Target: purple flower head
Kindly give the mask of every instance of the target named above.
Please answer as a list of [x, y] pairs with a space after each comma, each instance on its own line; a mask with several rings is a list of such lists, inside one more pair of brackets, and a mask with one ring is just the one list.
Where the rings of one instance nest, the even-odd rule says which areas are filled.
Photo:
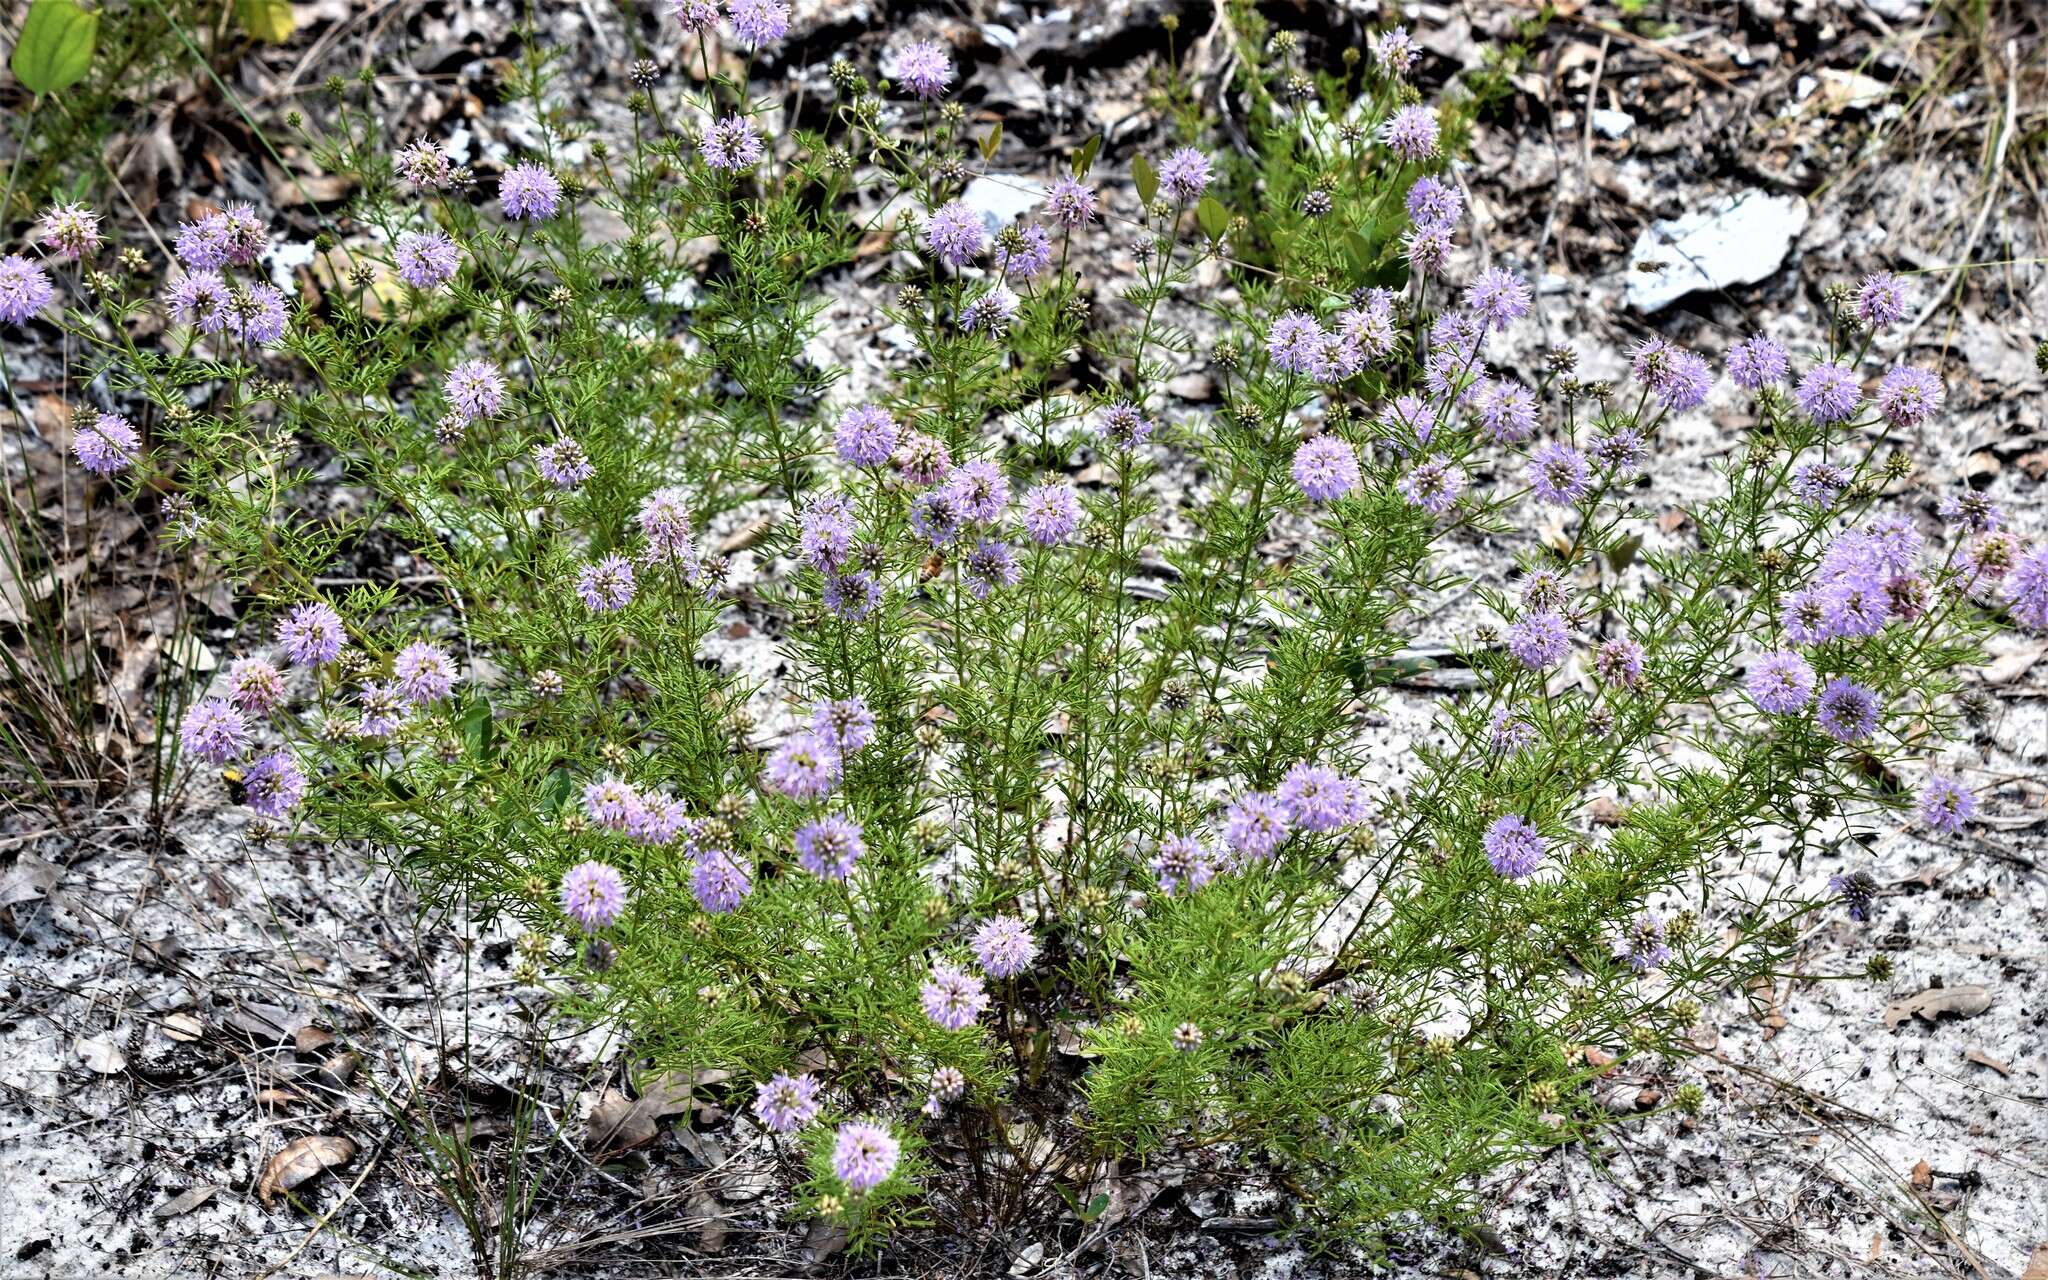
[[1846, 470], [1832, 463], [1816, 462], [1799, 465], [1792, 473], [1789, 488], [1796, 497], [1822, 510], [1830, 509], [1847, 487], [1851, 477]]
[[1880, 381], [1876, 395], [1877, 408], [1882, 416], [1895, 427], [1903, 429], [1915, 427], [1928, 420], [1943, 404], [1944, 392], [1941, 380], [1931, 371], [1899, 364], [1888, 371]]
[[1403, 253], [1412, 271], [1423, 276], [1441, 275], [1447, 263], [1453, 244], [1453, 228], [1450, 223], [1412, 226], [1403, 236]]
[[260, 757], [251, 767], [243, 780], [244, 802], [252, 811], [265, 818], [281, 820], [304, 798], [309, 779], [290, 751], [277, 750]]
[[541, 221], [553, 217], [558, 209], [562, 194], [562, 184], [548, 169], [531, 162], [516, 165], [502, 175], [499, 188], [501, 208], [505, 217], [515, 220]]
[[944, 442], [924, 432], [913, 432], [904, 438], [892, 457], [892, 462], [910, 483], [922, 486], [933, 485], [951, 470], [950, 452]]
[[853, 1121], [840, 1126], [835, 1140], [832, 1158], [833, 1172], [853, 1194], [863, 1194], [885, 1182], [896, 1168], [900, 1155], [900, 1144], [884, 1127], [867, 1122]]
[[1830, 891], [1837, 893], [1847, 907], [1851, 920], [1861, 922], [1867, 920], [1877, 891], [1876, 880], [1866, 871], [1859, 870], [1854, 872], [1832, 876], [1828, 883]]
[[848, 574], [827, 575], [821, 598], [828, 609], [837, 617], [844, 621], [858, 622], [867, 619], [880, 604], [882, 591], [872, 575], [864, 571]]
[[700, 147], [700, 153], [709, 167], [731, 172], [742, 172], [751, 168], [762, 159], [763, 146], [749, 119], [736, 115], [718, 121], [705, 131]]
[[608, 612], [623, 609], [633, 600], [637, 588], [632, 562], [621, 554], [613, 553], [583, 567], [579, 573], [575, 585], [576, 594], [592, 612]]
[[1843, 677], [1836, 677], [1827, 681], [1817, 701], [1816, 719], [1823, 732], [1843, 743], [1856, 743], [1868, 738], [1878, 725], [1883, 704], [1874, 692]]
[[1383, 433], [1382, 444], [1405, 454], [1429, 442], [1435, 427], [1434, 417], [1424, 400], [1414, 394], [1403, 394], [1386, 403], [1375, 421], [1375, 426]]
[[188, 708], [179, 735], [184, 749], [200, 759], [215, 764], [222, 764], [241, 755], [247, 746], [248, 726], [244, 714], [225, 698], [210, 697]]
[[1502, 329], [1526, 315], [1530, 308], [1532, 297], [1529, 286], [1522, 278], [1502, 268], [1491, 268], [1480, 273], [1468, 287], [1464, 296], [1465, 306], [1491, 329]]
[[1070, 177], [1062, 177], [1051, 183], [1046, 192], [1046, 208], [1053, 220], [1061, 226], [1070, 229], [1093, 222], [1096, 215], [1096, 196], [1093, 189]]
[[2018, 559], [2004, 576], [2004, 597], [2011, 617], [2019, 625], [2037, 630], [2048, 629], [2048, 544], [2033, 550]]
[[1561, 442], [1551, 442], [1537, 449], [1526, 466], [1526, 478], [1535, 496], [1542, 502], [1563, 506], [1573, 505], [1590, 490], [1590, 472], [1584, 456], [1570, 446]]
[[920, 987], [920, 1003], [927, 1017], [945, 1031], [958, 1031], [974, 1023], [990, 1002], [982, 981], [977, 977], [944, 961], [934, 964], [929, 979]]
[[1918, 796], [1917, 811], [1920, 822], [1931, 829], [1952, 834], [1960, 832], [1964, 825], [1974, 817], [1977, 810], [1977, 798], [1957, 780], [1949, 776], [1936, 774], [1928, 777]]
[[[1528, 439], [1535, 433], [1537, 422], [1537, 405], [1533, 392], [1518, 382], [1504, 378], [1489, 381], [1478, 403], [1478, 418], [1497, 444], [1516, 444]], [[1549, 447], [1573, 453], [1568, 446], [1557, 444]], [[1583, 469], [1583, 459], [1578, 468]]]
[[1414, 226], [1418, 228], [1434, 227], [1447, 229], [1453, 226], [1463, 213], [1462, 197], [1457, 189], [1435, 177], [1423, 176], [1412, 185], [1406, 197], [1406, 210]]
[[1509, 814], [1497, 819], [1486, 832], [1482, 844], [1489, 862], [1497, 874], [1512, 880], [1521, 880], [1533, 874], [1540, 864], [1546, 851], [1545, 842], [1537, 828], [1518, 815]]
[[1396, 78], [1405, 77], [1412, 68], [1418, 56], [1418, 46], [1404, 27], [1397, 25], [1374, 36], [1369, 43], [1374, 61], [1385, 73]]
[[1155, 426], [1136, 406], [1126, 401], [1116, 401], [1104, 407], [1097, 418], [1095, 428], [1100, 437], [1117, 448], [1126, 449], [1136, 448], [1150, 438]]
[[1728, 377], [1737, 385], [1752, 391], [1784, 381], [1789, 371], [1789, 360], [1783, 347], [1767, 336], [1755, 335], [1737, 343], [1730, 351], [1727, 360]]
[[666, 487], [656, 490], [644, 500], [635, 518], [647, 542], [646, 554], [650, 562], [671, 562], [689, 567], [695, 565], [696, 559], [686, 494], [680, 487]]
[[630, 817], [627, 832], [635, 842], [647, 846], [662, 846], [672, 843], [689, 823], [686, 803], [676, 798], [658, 793], [642, 795], [636, 812]]
[[230, 291], [227, 305], [218, 315], [222, 330], [235, 337], [259, 346], [273, 345], [281, 338], [287, 325], [287, 316], [284, 294], [271, 285], [255, 283]]
[[757, 49], [762, 46], [782, 39], [788, 31], [790, 20], [790, 8], [779, 0], [726, 0], [727, 13], [737, 34], [751, 47]]
[[359, 737], [374, 739], [383, 738], [400, 726], [411, 710], [395, 682], [367, 681], [358, 692], [358, 699], [364, 711], [356, 730]]
[[173, 251], [180, 262], [192, 271], [213, 271], [228, 263], [227, 223], [216, 213], [193, 222], [181, 223], [174, 240]]
[[345, 646], [344, 626], [338, 613], [325, 602], [313, 601], [295, 606], [284, 615], [277, 628], [276, 639], [290, 661], [299, 666], [317, 667], [336, 661]]
[[843, 815], [832, 814], [797, 828], [794, 838], [799, 864], [807, 871], [823, 879], [844, 880], [850, 875], [857, 861], [865, 850], [862, 827]]
[[563, 875], [560, 887], [561, 910], [586, 933], [593, 933], [611, 926], [624, 914], [628, 895], [624, 879], [617, 869], [599, 861], [587, 861], [573, 867]]
[[494, 366], [479, 358], [458, 363], [444, 378], [444, 393], [455, 413], [466, 422], [494, 416], [504, 407], [505, 384], [502, 376]]
[[1183, 147], [1172, 152], [1159, 164], [1157, 172], [1160, 186], [1169, 195], [1183, 204], [1196, 200], [1205, 190], [1211, 179], [1211, 165], [1209, 159], [1194, 147]]
[[206, 220], [215, 224], [217, 237], [226, 262], [243, 266], [253, 265], [270, 240], [267, 231], [253, 207], [246, 203], [229, 204], [225, 209]]
[[1637, 973], [1646, 973], [1659, 967], [1670, 959], [1671, 949], [1666, 941], [1664, 921], [1655, 912], [1645, 912], [1635, 918], [1630, 928], [1614, 940], [1613, 955]]
[[55, 289], [46, 273], [32, 261], [20, 255], [0, 256], [0, 321], [20, 325], [43, 310], [55, 298]]
[[1751, 697], [1762, 710], [1774, 714], [1791, 714], [1802, 710], [1812, 697], [1815, 674], [1805, 659], [1794, 650], [1782, 650], [1761, 655], [1750, 663], [1746, 686]]
[[2006, 519], [2004, 511], [1987, 496], [1973, 489], [1965, 488], [1942, 496], [1938, 506], [1938, 513], [1942, 519], [1969, 533], [1983, 533], [2002, 527]]
[[955, 499], [943, 489], [932, 489], [918, 495], [912, 500], [909, 511], [909, 522], [914, 533], [936, 549], [950, 544], [959, 534], [962, 522], [962, 517]]
[[449, 156], [439, 144], [431, 140], [421, 139], [399, 149], [393, 156], [394, 170], [401, 179], [417, 189], [436, 190], [445, 188], [453, 182], [454, 172]]
[[1568, 629], [1562, 616], [1553, 612], [1524, 613], [1508, 630], [1507, 645], [1510, 653], [1527, 668], [1540, 671], [1556, 666], [1568, 654], [1570, 645]]
[[1672, 411], [1683, 411], [1696, 407], [1705, 401], [1712, 385], [1713, 377], [1710, 367], [1704, 358], [1690, 351], [1676, 350], [1672, 353], [1668, 375], [1655, 392], [1658, 399]]
[[1644, 667], [1645, 657], [1643, 647], [1633, 639], [1625, 636], [1609, 639], [1599, 646], [1594, 657], [1594, 669], [1599, 678], [1608, 684], [1625, 688], [1634, 688], [1640, 681]]
[[596, 473], [579, 443], [565, 436], [538, 446], [534, 450], [535, 467], [544, 480], [559, 489], [573, 489]]
[[1604, 470], [1616, 473], [1632, 472], [1639, 467], [1646, 448], [1644, 437], [1634, 429], [1623, 428], [1610, 435], [1597, 438], [1589, 445], [1588, 454]]
[[978, 460], [964, 463], [949, 474], [943, 486], [943, 492], [962, 518], [986, 525], [1000, 520], [1009, 502], [1009, 480], [994, 462]]
[[716, 26], [721, 16], [721, 10], [716, 0], [669, 0], [669, 13], [685, 33], [705, 32]]
[[79, 464], [90, 473], [103, 476], [111, 475], [131, 465], [139, 456], [140, 438], [133, 426], [121, 415], [109, 413], [95, 413], [91, 421], [75, 427], [71, 450]]
[[63, 204], [47, 207], [39, 218], [33, 233], [37, 240], [59, 260], [75, 262], [96, 252], [102, 242], [98, 215], [86, 206], [78, 204]]
[[1387, 305], [1343, 310], [1336, 317], [1339, 346], [1334, 362], [1339, 377], [1351, 376], [1373, 360], [1389, 354], [1395, 347], [1396, 333], [1391, 310]]
[[855, 533], [855, 517], [851, 501], [841, 493], [825, 493], [812, 496], [799, 516], [799, 549], [806, 562], [823, 571], [834, 571], [846, 558], [852, 549]]
[[1287, 813], [1293, 825], [1310, 832], [1328, 832], [1361, 820], [1364, 816], [1364, 791], [1358, 784], [1329, 767], [1302, 761], [1291, 767], [1276, 790], [1276, 797]]
[[227, 683], [229, 701], [251, 716], [266, 716], [283, 702], [285, 696], [284, 677], [273, 664], [261, 658], [245, 658], [236, 660], [230, 667]]
[[399, 238], [395, 251], [398, 275], [407, 283], [420, 290], [432, 290], [452, 279], [458, 271], [463, 259], [462, 251], [449, 236], [439, 230], [425, 233], [406, 233]]
[[1290, 833], [1291, 818], [1287, 809], [1277, 797], [1264, 792], [1252, 791], [1244, 794], [1225, 809], [1223, 835], [1227, 847], [1245, 858], [1261, 860], [1270, 857]]
[[1028, 537], [1040, 545], [1051, 546], [1065, 541], [1078, 526], [1081, 516], [1080, 503], [1072, 485], [1050, 481], [1027, 491], [1022, 498], [1020, 521]]
[[1534, 723], [1507, 707], [1498, 707], [1489, 718], [1488, 725], [1489, 742], [1497, 754], [1510, 754], [1526, 748], [1535, 742], [1538, 732]]
[[999, 273], [1025, 281], [1033, 280], [1052, 264], [1053, 255], [1049, 234], [1043, 227], [1033, 224], [1015, 228], [1017, 239], [1014, 247], [1005, 243], [1006, 234], [997, 236], [992, 256]]
[[1169, 896], [1186, 890], [1198, 889], [1209, 882], [1216, 870], [1209, 850], [1196, 838], [1189, 836], [1174, 836], [1162, 840], [1151, 864], [1164, 892]]
[[1379, 135], [1381, 142], [1402, 159], [1411, 162], [1419, 162], [1437, 153], [1440, 126], [1433, 108], [1421, 105], [1411, 105], [1399, 109], [1381, 127]]
[[872, 741], [876, 725], [874, 714], [860, 697], [829, 701], [817, 707], [812, 716], [812, 728], [837, 746], [843, 754], [855, 754]]
[[428, 641], [416, 641], [403, 648], [394, 660], [393, 672], [397, 689], [406, 700], [415, 705], [424, 705], [448, 696], [454, 687], [456, 676], [453, 663], [441, 649]]
[[1351, 445], [1331, 434], [1320, 434], [1301, 444], [1296, 450], [1292, 464], [1292, 477], [1307, 498], [1318, 503], [1333, 501], [1356, 489], [1361, 481], [1359, 463]]
[[752, 890], [752, 882], [748, 871], [723, 850], [709, 849], [700, 853], [693, 866], [691, 883], [693, 893], [703, 910], [714, 915], [727, 914], [737, 909]]
[[980, 213], [962, 202], [956, 201], [943, 206], [931, 215], [926, 228], [926, 243], [931, 252], [948, 265], [957, 269], [966, 265], [981, 252], [984, 246], [984, 229]]
[[814, 731], [799, 731], [788, 738], [772, 752], [764, 767], [763, 776], [768, 786], [781, 794], [799, 799], [817, 799], [828, 795], [837, 787], [842, 771], [841, 751], [832, 740]]
[[863, 403], [842, 413], [836, 423], [834, 433], [835, 448], [841, 459], [855, 466], [878, 466], [887, 461], [896, 448], [899, 436], [897, 424], [885, 410], [871, 403]]
[[972, 936], [971, 944], [979, 964], [990, 977], [1000, 979], [1013, 977], [1029, 968], [1037, 953], [1037, 944], [1027, 924], [1020, 918], [1000, 915], [983, 922]]
[[1267, 349], [1272, 366], [1277, 370], [1320, 378], [1324, 372], [1324, 353], [1327, 336], [1313, 317], [1304, 312], [1294, 311], [1283, 315], [1273, 321], [1268, 330]]
[[1889, 272], [1877, 272], [1865, 276], [1858, 287], [1853, 304], [1854, 314], [1863, 325], [1873, 331], [1883, 331], [1896, 325], [1905, 314], [1906, 306], [1904, 287], [1898, 278]]
[[931, 41], [917, 41], [904, 46], [895, 57], [890, 75], [919, 98], [928, 101], [940, 97], [954, 78], [954, 66], [943, 46]]
[[1000, 338], [1007, 332], [1008, 326], [1018, 308], [1020, 301], [1016, 294], [1006, 287], [999, 285], [975, 297], [959, 314], [960, 327], [965, 331], [982, 333], [992, 338]]
[[1794, 393], [1801, 410], [1816, 423], [1827, 425], [1845, 420], [1853, 415], [1861, 396], [1860, 383], [1852, 371], [1840, 365], [1823, 363], [1814, 366], [1801, 378]]
[[[166, 308], [175, 323], [192, 325], [208, 334], [219, 333], [226, 325], [231, 295], [223, 278], [215, 271], [201, 270], [187, 273], [174, 283], [165, 295]], [[4, 301], [0, 301], [0, 314], [4, 314]]]
[[1465, 488], [1466, 477], [1449, 459], [1441, 455], [1432, 455], [1399, 481], [1398, 489], [1408, 501], [1433, 515], [1442, 515], [1455, 505]]
[[978, 601], [986, 598], [994, 588], [1014, 585], [1021, 579], [1021, 569], [1016, 561], [1013, 549], [1007, 543], [983, 538], [962, 562], [961, 571], [970, 591]]
[[773, 1132], [786, 1135], [808, 1125], [819, 1113], [821, 1106], [818, 1096], [820, 1084], [814, 1075], [806, 1073], [793, 1077], [786, 1074], [777, 1074], [757, 1089], [756, 1111], [763, 1123]]

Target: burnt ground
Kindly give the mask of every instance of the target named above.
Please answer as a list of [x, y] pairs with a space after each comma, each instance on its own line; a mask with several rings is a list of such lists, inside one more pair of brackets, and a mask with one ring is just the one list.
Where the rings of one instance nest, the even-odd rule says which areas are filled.
[[[988, 1241], [976, 1257], [924, 1238], [857, 1264], [790, 1208], [792, 1158], [734, 1114], [736, 1082], [628, 1082], [634, 1063], [615, 1029], [576, 1024], [514, 976], [516, 939], [428, 905], [353, 848], [255, 834], [214, 776], [194, 775], [161, 841], [138, 792], [52, 816], [18, 807], [0, 825], [0, 1273], [25, 1276], [910, 1275], [1341, 1277], [1367, 1268], [1279, 1233], [1286, 1196], [1203, 1163], [1132, 1169], [1109, 1181], [1110, 1211], [1085, 1231], [1072, 1217]], [[1598, 377], [1639, 337], [1659, 332], [1714, 354], [1756, 327], [1794, 343], [1818, 335], [1825, 286], [1878, 267], [1917, 272], [1925, 318], [1880, 350], [1942, 370], [1950, 409], [1909, 444], [1920, 470], [1888, 497], [1921, 517], [1957, 482], [1987, 489], [2033, 537], [2048, 535], [2048, 424], [2031, 345], [2048, 331], [2042, 166], [2043, 34], [2016, 5], [1978, 25], [1912, 0], [1754, 2], [1630, 13], [1575, 4], [1534, 30], [1531, 10], [1489, 4], [1405, 6], [1430, 89], [1485, 71], [1488, 45], [1523, 44], [1459, 174], [1475, 212], [1462, 268], [1500, 260], [1540, 281], [1537, 317], [1516, 336], [1524, 355], [1569, 338]], [[1806, 937], [1805, 979], [1725, 996], [1703, 1019], [1695, 1060], [1631, 1065], [1603, 1082], [1600, 1101], [1618, 1111], [1648, 1110], [1689, 1080], [1710, 1094], [1699, 1118], [1660, 1113], [1505, 1173], [1480, 1190], [1486, 1230], [1474, 1237], [1399, 1236], [1388, 1274], [1440, 1276], [2043, 1276], [2048, 1235], [2044, 932], [2048, 925], [2048, 666], [2039, 637], [2007, 636], [1979, 680], [1990, 708], [1947, 759], [1984, 793], [1985, 818], [1964, 836], [1932, 843], [1901, 827], [1871, 832], [1851, 854], [1884, 888], [1868, 925], [1827, 918]], [[850, 0], [804, 0], [789, 48], [756, 85], [815, 91], [835, 53], [868, 61], [908, 34], [944, 36], [962, 52], [964, 102], [1006, 126], [990, 171], [1028, 184], [1093, 132], [1106, 134], [1104, 174], [1168, 136], [1148, 101], [1166, 5], [1114, 0], [1065, 12], [979, 2], [927, 10]], [[224, 78], [260, 122], [318, 108], [312, 85], [367, 64], [394, 134], [457, 133], [486, 170], [531, 135], [532, 121], [496, 102], [518, 8], [496, 0], [356, 7], [306, 4], [290, 42], [231, 58]], [[249, 198], [271, 214], [287, 274], [336, 193], [257, 159], [238, 116], [190, 81], [165, 88], [116, 140], [129, 210], [168, 227], [194, 202]], [[237, 648], [233, 593], [160, 572], [141, 505], [93, 535], [133, 569], [95, 612], [120, 624], [111, 750], [140, 756], [159, 668], [198, 673]], [[1757, 281], [1645, 311], [1629, 301], [1678, 265], [1643, 231], [1744, 195], [1782, 199], [1797, 230]], [[563, 53], [562, 95], [600, 137], [624, 132], [624, 70], [637, 40], [676, 65], [656, 12], [574, 4], [536, 9], [540, 37]], [[1678, 506], [1704, 492], [1741, 419], [1725, 388], [1674, 434], [1658, 467], [1656, 539], [1683, 542]], [[53, 478], [65, 438], [59, 371], [47, 350], [7, 350], [21, 401], [0, 449]], [[848, 368], [850, 393], [888, 373], [866, 331], [887, 267], [865, 259], [832, 279], [817, 349]], [[1394, 785], [1449, 687], [1397, 686], [1364, 732]], [[778, 619], [742, 602], [716, 659], [772, 678]], [[1218, 107], [1229, 55], [1202, 6], [1181, 13], [1189, 70]], [[1310, 58], [1341, 48], [1368, 6], [1273, 7], [1269, 16], [1309, 31]], [[1447, 643], [1483, 620], [1469, 595], [1434, 613], [1417, 646]], [[1451, 552], [1461, 568], [1496, 577], [1514, 542], [1470, 539]], [[1172, 413], [1203, 413], [1214, 387], [1199, 363], [1174, 380]], [[1114, 225], [1094, 234], [1084, 260], [1111, 278], [1129, 252]], [[1938, 985], [1950, 1010], [1918, 1018], [1896, 1006]], [[507, 1188], [531, 1188], [532, 1204], [501, 1232]], [[1875, 951], [1895, 961], [1888, 981], [1851, 980]], [[1281, 523], [1267, 550], [1285, 557], [1304, 531]], [[781, 571], [739, 554], [736, 584]], [[1167, 466], [1158, 483], [1169, 500], [1195, 480]], [[1839, 857], [1799, 872], [1816, 886], [1850, 862]], [[461, 1158], [427, 1159], [429, 1128]]]

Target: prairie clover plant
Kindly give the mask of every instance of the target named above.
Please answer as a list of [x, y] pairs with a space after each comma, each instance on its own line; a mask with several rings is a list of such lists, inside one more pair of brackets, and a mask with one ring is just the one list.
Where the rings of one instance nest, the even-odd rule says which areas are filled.
[[[177, 229], [178, 261], [152, 286], [110, 274], [76, 211], [52, 210], [43, 261], [78, 247], [93, 284], [50, 304], [37, 265], [9, 266], [8, 314], [89, 343], [109, 401], [77, 458], [127, 492], [167, 491], [167, 529], [243, 583], [261, 625], [184, 723], [183, 752], [207, 766], [240, 763], [259, 815], [383, 849], [442, 901], [467, 900], [561, 941], [546, 979], [591, 1015], [621, 1018], [654, 1063], [733, 1071], [748, 1118], [786, 1149], [806, 1204], [870, 1244], [901, 1224], [948, 1222], [976, 1234], [1091, 1199], [1115, 1161], [1220, 1147], [1272, 1171], [1329, 1231], [1460, 1215], [1478, 1174], [1611, 1120], [1587, 1087], [1613, 1055], [1684, 1055], [1705, 998], [1791, 967], [1803, 919], [1841, 897], [1865, 915], [1873, 882], [1853, 867], [1829, 890], [1804, 865], [1860, 822], [1910, 803], [1888, 779], [1937, 753], [1986, 628], [2048, 625], [2048, 549], [2027, 546], [1977, 494], [1951, 494], [1938, 531], [1877, 504], [1911, 472], [1891, 442], [1940, 412], [1939, 379], [1872, 359], [1872, 338], [1902, 314], [1889, 277], [1841, 295], [1825, 347], [1791, 352], [1756, 334], [1716, 361], [1652, 337], [1616, 386], [1581, 379], [1568, 349], [1531, 368], [1496, 361], [1532, 294], [1510, 269], [1452, 273], [1464, 206], [1442, 150], [1463, 126], [1406, 81], [1415, 47], [1395, 29], [1337, 74], [1307, 77], [1284, 39], [1257, 84], [1256, 158], [1222, 157], [1191, 134], [1130, 160], [1135, 199], [1089, 144], [1009, 226], [962, 198], [998, 141], [969, 134], [943, 46], [892, 47], [885, 81], [836, 63], [832, 106], [800, 121], [726, 77], [679, 89], [636, 64], [631, 145], [583, 136], [533, 52], [518, 84], [541, 123], [534, 152], [465, 161], [434, 139], [392, 138], [338, 86], [337, 132], [306, 141], [361, 194], [318, 244], [318, 297], [284, 298], [257, 264], [267, 228], [235, 207]], [[1495, 615], [1456, 654], [1475, 677], [1392, 787], [1374, 770], [1374, 707], [1426, 617], [1467, 588]], [[1661, 439], [1724, 379], [1741, 391], [1749, 422], [1673, 550], [1647, 548]], [[890, 272], [883, 381], [845, 390], [814, 344], [827, 281], [859, 254]], [[774, 45], [788, 21], [776, 0], [712, 7], [678, 3], [691, 48], [723, 20], [749, 45]], [[1195, 362], [1197, 317], [1213, 322], [1214, 410], [1177, 407], [1164, 385]], [[762, 624], [779, 642], [780, 683], [732, 672], [717, 656]], [[1969, 822], [1975, 798], [1937, 772], [1914, 817], [1936, 834]], [[1529, 548], [1468, 582], [1440, 554], [1458, 541]], [[333, 564], [370, 555], [374, 585], [325, 588]], [[1106, 278], [1078, 268], [1104, 230], [1113, 246]], [[133, 321], [154, 310], [173, 326], [147, 347]], [[1276, 560], [1276, 527], [1305, 544]]]

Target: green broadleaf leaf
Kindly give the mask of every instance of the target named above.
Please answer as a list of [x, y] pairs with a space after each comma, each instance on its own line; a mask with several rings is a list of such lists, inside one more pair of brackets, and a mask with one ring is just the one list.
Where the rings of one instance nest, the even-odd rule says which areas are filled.
[[72, 0], [33, 0], [9, 65], [18, 81], [35, 95], [59, 91], [77, 82], [87, 73], [93, 56], [99, 17], [83, 10]]
[[985, 162], [992, 160], [1001, 140], [1002, 134], [1002, 127], [1001, 122], [997, 121], [982, 141], [979, 149]]
[[281, 44], [289, 40], [296, 28], [295, 16], [288, 0], [236, 0], [236, 14], [241, 25], [252, 38], [268, 43]]
[[1213, 197], [1204, 195], [1196, 207], [1196, 219], [1203, 231], [1211, 241], [1220, 241], [1229, 225], [1230, 217], [1224, 206]]
[[1141, 155], [1133, 160], [1131, 170], [1141, 204], [1149, 206], [1156, 195], [1158, 187], [1158, 176], [1149, 162]]
[[1073, 157], [1073, 175], [1077, 181], [1087, 175], [1098, 154], [1103, 141], [1103, 135], [1098, 134], [1089, 138]]

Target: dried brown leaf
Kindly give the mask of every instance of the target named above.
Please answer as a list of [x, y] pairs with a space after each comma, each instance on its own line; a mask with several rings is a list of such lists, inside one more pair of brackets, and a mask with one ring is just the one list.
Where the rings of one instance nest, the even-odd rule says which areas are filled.
[[167, 1220], [192, 1211], [202, 1206], [221, 1190], [217, 1185], [202, 1184], [191, 1187], [158, 1206], [151, 1213], [159, 1220]]
[[357, 1145], [349, 1138], [331, 1135], [308, 1135], [292, 1141], [271, 1158], [257, 1186], [258, 1196], [266, 1207], [273, 1205], [277, 1193], [291, 1191], [328, 1169], [344, 1167], [357, 1153]]
[[1884, 1021], [1893, 1031], [1915, 1017], [1931, 1025], [1944, 1016], [1967, 1018], [1977, 1016], [1987, 1011], [1993, 1003], [1989, 988], [1978, 984], [1966, 984], [1950, 987], [1935, 987], [1894, 1002], [1884, 1012]]

